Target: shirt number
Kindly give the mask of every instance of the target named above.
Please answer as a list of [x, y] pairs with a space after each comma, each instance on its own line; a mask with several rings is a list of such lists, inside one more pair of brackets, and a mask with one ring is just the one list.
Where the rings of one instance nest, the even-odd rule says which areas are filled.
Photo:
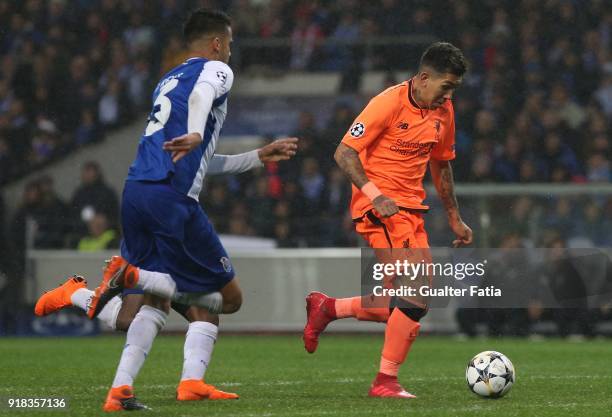
[[172, 104], [170, 99], [166, 95], [172, 91], [178, 84], [179, 80], [175, 78], [166, 83], [160, 90], [159, 94], [154, 102], [153, 109], [148, 119], [149, 123], [147, 125], [145, 132], [145, 136], [150, 136], [162, 129], [168, 120], [171, 112]]

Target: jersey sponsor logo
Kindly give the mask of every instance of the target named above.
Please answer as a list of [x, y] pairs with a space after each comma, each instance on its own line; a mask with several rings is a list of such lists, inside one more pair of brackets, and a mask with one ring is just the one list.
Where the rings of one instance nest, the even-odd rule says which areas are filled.
[[356, 122], [350, 129], [350, 135], [356, 138], [358, 138], [364, 135], [365, 133], [365, 128], [364, 124], [360, 122]]
[[217, 71], [216, 74], [217, 78], [223, 83], [221, 84], [225, 84], [227, 80], [227, 75], [225, 72], [221, 71]]
[[220, 263], [222, 264], [224, 271], [229, 273], [230, 272], [232, 271], [232, 266], [230, 261], [228, 257], [221, 257], [220, 259]]
[[404, 156], [411, 156], [415, 155], [422, 156], [426, 156], [430, 154], [436, 142], [425, 142], [425, 143], [406, 141], [401, 139], [397, 139], [390, 147], [389, 149], [393, 152], [397, 153]]
[[401, 121], [395, 126], [398, 128], [403, 130], [407, 130], [409, 126], [409, 124], [405, 122]]

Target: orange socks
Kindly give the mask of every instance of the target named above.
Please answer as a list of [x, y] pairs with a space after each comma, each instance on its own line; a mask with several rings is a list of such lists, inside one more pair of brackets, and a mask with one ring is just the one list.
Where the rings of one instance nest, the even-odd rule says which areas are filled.
[[388, 307], [362, 307], [367, 304], [369, 301], [367, 297], [352, 297], [350, 298], [336, 299], [335, 304], [336, 316], [339, 318], [354, 317], [361, 321], [366, 321], [385, 322], [388, 320], [390, 313]]
[[394, 308], [388, 320], [385, 332], [385, 338], [380, 366], [380, 373], [393, 376], [397, 376], [400, 365], [404, 362], [411, 347], [419, 332], [420, 324], [407, 316], [398, 308]]

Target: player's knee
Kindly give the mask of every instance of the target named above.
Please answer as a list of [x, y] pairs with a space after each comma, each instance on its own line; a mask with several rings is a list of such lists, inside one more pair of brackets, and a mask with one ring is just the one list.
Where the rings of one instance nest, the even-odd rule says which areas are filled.
[[129, 328], [130, 325], [133, 320], [134, 316], [130, 315], [123, 315], [120, 313], [117, 317], [115, 325], [115, 329], [119, 331], [123, 331], [126, 332]]
[[157, 309], [164, 312], [164, 313], [168, 314], [170, 309], [170, 300], [165, 298], [150, 294], [145, 294], [144, 304]]
[[[185, 312], [184, 316], [190, 323], [195, 322], [207, 322], [219, 326], [219, 315], [211, 313], [208, 309], [194, 306], [190, 306]], [[176, 308], [172, 307], [176, 310]]]
[[418, 322], [427, 314], [428, 310], [427, 308], [422, 308], [418, 307], [414, 306], [416, 307], [402, 307], [398, 309], [405, 315], [414, 321]]
[[223, 308], [223, 312], [226, 314], [231, 314], [235, 313], [241, 309], [242, 303], [242, 295], [240, 291], [236, 293], [229, 297], [224, 297]]

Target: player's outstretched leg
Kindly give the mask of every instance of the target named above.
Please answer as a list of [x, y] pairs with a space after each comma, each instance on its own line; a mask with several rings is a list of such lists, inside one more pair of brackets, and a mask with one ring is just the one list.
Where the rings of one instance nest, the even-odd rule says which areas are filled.
[[[75, 275], [68, 278], [66, 282], [53, 290], [44, 293], [37, 302], [35, 308], [35, 314], [38, 316], [46, 316], [67, 307], [73, 306], [81, 309], [86, 313], [94, 292], [86, 287], [87, 282], [81, 275]], [[98, 315], [98, 319], [113, 329], [120, 330], [126, 330], [129, 325], [125, 326], [117, 326], [118, 318], [124, 306], [122, 298], [118, 296], [110, 300]], [[133, 310], [132, 317], [137, 313]]]
[[36, 316], [45, 316], [59, 310], [76, 304], [78, 305], [78, 301], [73, 301], [73, 297], [78, 298], [81, 294], [78, 290], [85, 290], [85, 300], [89, 296], [87, 288], [87, 282], [81, 275], [73, 275], [66, 280], [63, 284], [54, 289], [44, 293], [37, 301], [34, 311]]
[[[314, 353], [317, 349], [319, 337], [331, 321], [344, 318], [353, 317], [361, 321], [365, 321], [386, 322], [389, 317], [389, 307], [363, 307], [375, 303], [367, 297], [355, 297], [338, 299], [330, 297], [320, 292], [311, 292], [306, 298], [306, 302], [307, 322], [303, 334], [303, 338], [305, 349], [310, 353]], [[388, 305], [388, 301], [384, 300], [376, 300], [377, 305]]]
[[[175, 301], [181, 304], [192, 305], [206, 308], [212, 312], [228, 314], [234, 313], [240, 308], [240, 304], [234, 301], [234, 296], [224, 289], [220, 292], [204, 293], [181, 293], [176, 291], [176, 284], [169, 274], [145, 270], [128, 263], [125, 259], [119, 256], [113, 256], [105, 268], [101, 284], [96, 288], [87, 312], [88, 317], [92, 319], [98, 316], [106, 304], [114, 297], [126, 289], [138, 288], [149, 294]], [[230, 287], [235, 280], [231, 280], [226, 287]]]

